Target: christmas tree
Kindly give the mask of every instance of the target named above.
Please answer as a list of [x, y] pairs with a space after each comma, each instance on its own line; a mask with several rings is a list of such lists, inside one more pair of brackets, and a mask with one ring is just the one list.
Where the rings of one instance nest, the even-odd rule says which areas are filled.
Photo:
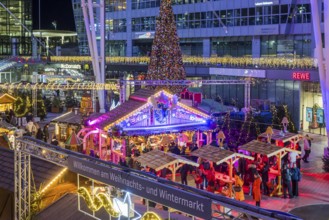
[[[146, 80], [182, 80], [186, 78], [185, 70], [183, 66], [182, 55], [181, 50], [179, 44], [179, 40], [176, 27], [175, 20], [171, 4], [171, 0], [162, 0], [160, 7], [160, 14], [157, 19], [155, 36], [153, 42], [152, 49], [148, 71], [146, 76]], [[177, 93], [184, 89], [180, 86], [166, 86], [164, 87], [157, 87], [157, 89], [161, 89], [166, 88], [172, 92]]]

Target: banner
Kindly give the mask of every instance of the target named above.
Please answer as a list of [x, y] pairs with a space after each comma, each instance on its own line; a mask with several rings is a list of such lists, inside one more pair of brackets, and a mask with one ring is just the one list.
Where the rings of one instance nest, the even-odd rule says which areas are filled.
[[324, 110], [322, 108], [318, 108], [316, 113], [317, 117], [317, 122], [321, 124], [325, 123], [324, 122]]
[[309, 107], [306, 107], [306, 121], [308, 122], [312, 122], [312, 117], [313, 119], [312, 115], [313, 117], [313, 109]]
[[186, 191], [159, 183], [157, 181], [126, 172], [113, 168], [108, 167], [78, 158], [69, 155], [68, 160], [68, 166], [69, 170], [90, 178], [121, 189], [136, 195], [178, 210], [204, 219], [212, 219], [211, 199], [206, 198]]

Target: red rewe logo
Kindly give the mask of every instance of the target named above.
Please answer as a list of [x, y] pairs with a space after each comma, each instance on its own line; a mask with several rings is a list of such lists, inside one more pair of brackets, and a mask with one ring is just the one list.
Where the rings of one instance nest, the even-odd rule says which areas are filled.
[[292, 74], [292, 78], [293, 80], [297, 80], [310, 81], [310, 73], [308, 72], [293, 72]]

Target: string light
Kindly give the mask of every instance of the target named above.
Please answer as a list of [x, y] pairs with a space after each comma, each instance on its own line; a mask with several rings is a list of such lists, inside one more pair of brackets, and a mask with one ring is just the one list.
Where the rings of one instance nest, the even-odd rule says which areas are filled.
[[[93, 199], [88, 190], [84, 187], [80, 187], [78, 190], [78, 194], [84, 199], [89, 209], [93, 211], [98, 211], [103, 207], [110, 216], [116, 218], [120, 217], [121, 213], [116, 211], [112, 202], [108, 195], [104, 193], [97, 193]], [[154, 212], [145, 212], [143, 216], [141, 218], [141, 215], [134, 210], [132, 209], [137, 215], [139, 215], [138, 219], [145, 220], [162, 220], [162, 218]], [[128, 200], [128, 204], [129, 202], [131, 208], [131, 202], [130, 195], [131, 194], [127, 193], [126, 194], [124, 201]], [[128, 214], [129, 216], [129, 212], [128, 210]]]
[[[270, 68], [295, 68], [306, 69], [317, 68], [316, 59], [310, 57], [302, 58], [295, 58], [293, 59], [281, 57], [263, 57], [259, 58], [245, 57], [232, 57], [228, 56], [222, 57], [209, 57], [183, 56], [183, 63], [187, 64], [198, 65], [216, 65], [220, 64], [224, 66], [243, 66], [247, 67], [254, 66]], [[139, 64], [141, 63], [146, 64], [150, 64], [150, 57], [143, 56], [139, 57], [106, 57], [106, 62], [109, 63], [135, 64]], [[91, 56], [52, 56], [51, 59], [52, 62], [67, 63], [91, 63]], [[21, 57], [25, 59], [29, 59], [31, 57]]]
[[[52, 181], [48, 183], [40, 192], [40, 194], [44, 193], [54, 182], [55, 184], [55, 180], [56, 182], [67, 170], [67, 168], [64, 168], [60, 173], [51, 180]], [[42, 153], [44, 153], [43, 151]]]

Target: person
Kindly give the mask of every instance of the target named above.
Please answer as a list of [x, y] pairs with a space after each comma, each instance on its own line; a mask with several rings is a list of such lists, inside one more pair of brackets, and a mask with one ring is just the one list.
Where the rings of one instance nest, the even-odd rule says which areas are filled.
[[288, 191], [289, 198], [293, 198], [293, 196], [291, 190], [291, 173], [289, 169], [288, 168], [287, 164], [284, 164], [283, 167], [281, 175], [282, 175], [283, 190], [284, 198], [287, 198], [287, 193]]
[[311, 152], [311, 142], [312, 138], [309, 137], [308, 134], [304, 137], [303, 141], [304, 143], [304, 151], [305, 153], [302, 159], [304, 159], [302, 160], [306, 163], [310, 162], [308, 160], [308, 158]]
[[256, 206], [260, 207], [261, 195], [261, 188], [260, 190], [262, 180], [259, 174], [256, 172], [254, 175], [253, 190], [252, 189], [253, 195], [253, 199], [256, 203]]
[[297, 161], [298, 153], [295, 151], [291, 151], [293, 152], [289, 152], [288, 156], [289, 166], [292, 167], [293, 167], [294, 163], [295, 165]]
[[43, 142], [44, 138], [44, 134], [41, 128], [39, 127], [37, 132], [36, 137], [38, 140], [42, 140]]
[[190, 168], [188, 164], [184, 164], [181, 168], [180, 170], [181, 178], [181, 183], [185, 185], [189, 185], [188, 184], [187, 180], [188, 172]]
[[54, 136], [51, 142], [52, 145], [58, 146], [59, 143], [55, 137]]
[[298, 183], [301, 179], [301, 175], [300, 170], [296, 165], [297, 164], [294, 164], [290, 171], [291, 171], [292, 187], [292, 195], [296, 197], [300, 196], [299, 195], [298, 188]]
[[269, 189], [267, 184], [269, 180], [269, 176], [268, 174], [270, 167], [269, 169], [268, 161], [264, 161], [264, 162], [261, 172], [262, 179], [262, 183], [263, 193], [266, 195], [270, 194], [269, 193]]
[[239, 192], [235, 191], [235, 199], [239, 201], [244, 201], [245, 199], [245, 198], [243, 190], [243, 185], [244, 183], [242, 179], [240, 171], [239, 173], [238, 171], [235, 175], [235, 187], [238, 187], [242, 189]]
[[48, 142], [49, 134], [49, 124], [46, 124], [44, 127], [43, 131], [44, 135], [44, 142]]
[[252, 195], [253, 184], [254, 180], [254, 175], [256, 174], [257, 170], [255, 162], [254, 162], [248, 165], [248, 179], [247, 177], [249, 184], [249, 195]]
[[196, 188], [201, 189], [203, 189], [203, 184], [202, 186], [203, 180], [203, 179], [201, 175], [201, 172], [198, 168], [196, 171], [196, 174], [194, 178], [195, 180]]

